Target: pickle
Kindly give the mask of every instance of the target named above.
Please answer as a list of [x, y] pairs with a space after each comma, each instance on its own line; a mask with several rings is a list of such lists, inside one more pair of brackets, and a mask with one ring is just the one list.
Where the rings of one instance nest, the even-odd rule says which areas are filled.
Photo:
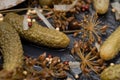
[[21, 37], [32, 42], [36, 43], [40, 45], [45, 46], [52, 48], [64, 48], [68, 46], [70, 41], [70, 40], [67, 35], [61, 32], [56, 30], [52, 30], [47, 28], [40, 25], [36, 22], [32, 22], [33, 25], [27, 30], [23, 30], [23, 16], [18, 15], [18, 14], [13, 13], [9, 13], [5, 16], [4, 20], [12, 25], [13, 25], [13, 26], [17, 31]]
[[101, 80], [120, 80], [120, 64], [115, 64], [117, 65], [110, 66], [103, 71], [100, 76]]
[[98, 14], [104, 14], [108, 11], [109, 3], [111, 1], [107, 0], [93, 0], [93, 5], [95, 9]]
[[52, 6], [53, 4], [53, 0], [39, 0], [39, 3], [42, 7], [47, 6]]
[[100, 49], [100, 55], [102, 59], [107, 60], [113, 59], [119, 52], [120, 50], [120, 25], [108, 38], [107, 40], [106, 38], [106, 40], [102, 45]]
[[23, 63], [23, 49], [21, 43], [20, 38], [17, 32], [14, 28], [11, 27], [11, 25], [5, 22], [0, 22], [0, 52], [2, 53], [4, 61], [3, 65], [3, 69], [7, 71], [12, 71], [19, 67], [22, 67]]

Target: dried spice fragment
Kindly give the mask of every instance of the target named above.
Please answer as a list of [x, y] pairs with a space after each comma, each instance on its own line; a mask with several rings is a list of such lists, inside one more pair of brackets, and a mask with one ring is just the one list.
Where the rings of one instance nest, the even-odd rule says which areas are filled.
[[55, 28], [58, 28], [63, 31], [63, 30], [67, 30], [68, 23], [66, 15], [66, 12], [62, 11], [58, 11], [54, 10], [53, 13], [54, 11], [53, 20], [54, 22], [53, 23]]
[[[78, 0], [74, 7], [71, 9], [67, 11], [61, 9], [64, 8], [62, 9], [67, 8], [65, 6], [66, 4], [66, 6], [71, 4], [75, 1], [71, 0], [61, 0], [61, 2], [55, 4], [56, 6], [56, 4], [60, 6], [57, 8], [61, 8], [59, 10], [55, 9], [53, 11], [54, 15], [53, 16], [53, 21], [54, 27], [58, 29], [59, 30], [63, 31], [71, 29], [79, 29], [77, 28], [79, 27], [71, 28], [71, 24], [75, 21], [73, 20], [77, 20], [76, 19], [74, 15], [77, 13], [80, 13], [82, 11], [88, 11], [89, 10], [89, 6], [91, 3], [91, 1]], [[74, 26], [76, 26], [75, 24]]]
[[91, 42], [92, 45], [93, 42], [97, 42], [101, 43], [101, 35], [105, 33], [107, 29], [107, 25], [103, 26], [99, 26], [100, 22], [101, 23], [98, 19], [98, 17], [96, 13], [91, 16], [89, 15], [85, 15], [83, 18], [83, 20], [81, 20], [81, 22], [77, 25], [81, 26], [81, 30], [77, 32], [76, 33], [76, 34], [80, 32], [82, 33], [82, 38], [84, 38], [89, 39], [87, 40]]
[[[7, 74], [6, 76], [2, 77], [0, 77], [0, 79], [9, 80], [44, 80], [42, 79], [47, 80], [53, 80], [54, 78], [58, 78], [62, 79], [67, 77], [67, 75], [66, 71], [70, 70], [69, 69], [69, 67], [66, 63], [65, 65], [63, 62], [62, 63], [60, 57], [51, 57], [51, 58], [46, 56], [46, 53], [41, 54], [38, 58], [25, 57], [24, 59], [24, 63], [23, 67], [19, 68], [16, 68], [16, 74], [15, 74], [4, 72], [3, 75]], [[15, 76], [12, 76], [13, 75]]]
[[100, 58], [99, 53], [97, 50], [97, 48], [93, 46], [94, 47], [91, 46], [89, 42], [76, 41], [74, 44], [74, 46], [71, 51], [71, 53], [75, 58], [76, 60], [80, 62], [80, 67], [82, 71], [82, 73], [87, 74], [89, 74], [90, 71], [94, 71], [96, 73], [100, 73], [105, 67], [105, 65], [102, 59]]
[[[89, 9], [89, 5], [90, 5], [92, 1], [90, 0], [85, 0], [87, 1], [83, 0], [77, 0], [77, 4], [76, 2], [75, 5], [67, 12], [74, 13], [78, 13], [82, 11], [88, 11]], [[62, 8], [64, 5], [69, 5], [73, 4], [75, 0], [62, 0], [58, 3], [54, 3], [60, 5]], [[62, 4], [63, 6], [61, 6]], [[64, 8], [65, 8], [66, 7], [64, 7]]]

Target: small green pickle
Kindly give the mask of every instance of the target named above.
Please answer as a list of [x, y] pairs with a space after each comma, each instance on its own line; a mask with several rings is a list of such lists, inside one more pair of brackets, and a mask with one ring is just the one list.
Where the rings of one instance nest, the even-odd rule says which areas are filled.
[[16, 68], [21, 67], [22, 67], [23, 63], [23, 50], [19, 35], [18, 35], [17, 31], [13, 28], [12, 29], [11, 25], [5, 22], [0, 22], [0, 52], [2, 53], [4, 61], [3, 66], [3, 70], [10, 71], [14, 71]]
[[4, 21], [5, 21], [11, 24], [17, 31], [21, 37], [32, 42], [40, 45], [45, 46], [52, 48], [65, 48], [69, 45], [70, 41], [69, 37], [65, 34], [62, 32], [56, 30], [50, 29], [47, 28], [40, 25], [36, 22], [32, 22], [32, 24], [31, 28], [30, 28], [27, 30], [23, 30], [23, 21], [24, 17], [20, 15], [13, 13], [9, 13], [5, 16]]
[[120, 64], [118, 64], [110, 66], [104, 70], [101, 74], [100, 78], [102, 79], [100, 80], [120, 80]]

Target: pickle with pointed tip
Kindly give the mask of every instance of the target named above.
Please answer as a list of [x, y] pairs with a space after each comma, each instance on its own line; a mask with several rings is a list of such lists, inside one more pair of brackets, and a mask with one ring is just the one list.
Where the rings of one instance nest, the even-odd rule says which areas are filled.
[[93, 5], [95, 9], [98, 14], [104, 14], [108, 11], [109, 5], [110, 0], [93, 0]]
[[2, 53], [4, 61], [3, 65], [3, 69], [7, 71], [13, 71], [17, 68], [20, 67], [22, 67], [23, 63], [23, 49], [21, 43], [20, 38], [16, 30], [15, 29], [11, 27], [11, 25], [5, 22], [0, 22], [0, 52]]
[[104, 41], [100, 49], [100, 57], [105, 60], [109, 60], [115, 58], [115, 56], [119, 53], [120, 49], [120, 26], [105, 40], [107, 41]]
[[5, 16], [4, 20], [12, 25], [13, 25], [13, 26], [17, 31], [21, 37], [25, 38], [25, 39], [38, 44], [44, 46], [46, 46], [52, 48], [64, 48], [68, 46], [70, 42], [70, 40], [67, 35], [62, 32], [55, 30], [49, 29], [40, 25], [36, 22], [32, 22], [33, 25], [27, 30], [23, 30], [23, 19], [24, 17], [20, 15], [13, 13], [9, 13]]

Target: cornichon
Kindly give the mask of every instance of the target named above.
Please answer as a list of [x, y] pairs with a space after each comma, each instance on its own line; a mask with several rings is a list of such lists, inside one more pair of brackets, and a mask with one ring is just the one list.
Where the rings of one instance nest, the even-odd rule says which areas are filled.
[[17, 32], [14, 28], [11, 27], [11, 25], [5, 22], [0, 22], [0, 52], [2, 53], [4, 61], [3, 66], [3, 70], [10, 71], [14, 71], [16, 68], [21, 67], [22, 67], [23, 63], [23, 49], [21, 43], [20, 38]]
[[106, 38], [106, 40], [102, 45], [100, 49], [100, 54], [101, 58], [105, 60], [109, 60], [113, 58], [119, 53], [120, 49], [120, 25], [108, 38], [107, 40]]
[[23, 16], [18, 15], [18, 14], [13, 13], [9, 13], [5, 16], [4, 20], [12, 25], [13, 25], [13, 26], [17, 31], [21, 37], [25, 38], [25, 39], [38, 44], [49, 47], [56, 48], [64, 48], [68, 46], [70, 41], [70, 38], [69, 40], [68, 36], [61, 32], [56, 30], [52, 30], [47, 28], [40, 25], [36, 22], [34, 22], [31, 28], [27, 30], [23, 30]]
[[93, 5], [95, 9], [98, 14], [105, 14], [108, 10], [110, 0], [93, 0]]
[[110, 66], [103, 71], [100, 76], [101, 80], [120, 80], [120, 64], [115, 64], [117, 65]]

